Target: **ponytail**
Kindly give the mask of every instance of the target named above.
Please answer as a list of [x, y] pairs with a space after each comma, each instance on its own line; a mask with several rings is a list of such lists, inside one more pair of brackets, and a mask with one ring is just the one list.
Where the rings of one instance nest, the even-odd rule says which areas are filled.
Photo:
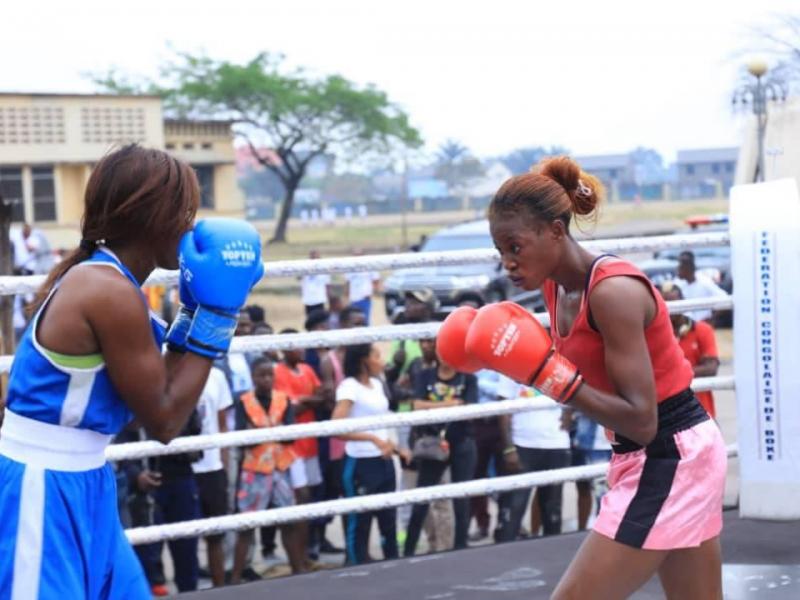
[[604, 196], [603, 184], [596, 177], [581, 170], [577, 162], [565, 156], [544, 159], [532, 167], [531, 172], [513, 177], [506, 181], [496, 193], [489, 207], [490, 215], [505, 215], [516, 218], [522, 213], [527, 213], [539, 220], [545, 222], [562, 221], [567, 228], [571, 221], [579, 217], [585, 220], [596, 221], [598, 206]]

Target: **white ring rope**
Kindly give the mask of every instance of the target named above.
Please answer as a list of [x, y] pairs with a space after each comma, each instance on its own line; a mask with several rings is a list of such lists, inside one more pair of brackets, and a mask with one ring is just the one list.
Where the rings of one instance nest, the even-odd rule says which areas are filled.
[[[340, 435], [361, 431], [476, 419], [531, 410], [546, 410], [559, 409], [560, 405], [541, 398], [520, 398], [481, 404], [396, 413], [386, 415], [332, 420], [267, 428], [262, 428], [177, 438], [166, 445], [150, 440], [109, 446], [106, 450], [106, 458], [113, 461], [183, 453], [216, 448], [253, 445], [268, 442], [286, 441], [309, 437], [324, 437]], [[691, 385], [694, 391], [734, 389], [734, 382], [731, 376], [696, 378]]]
[[[441, 322], [430, 322], [417, 324], [391, 325], [288, 334], [235, 337], [232, 342], [230, 352], [235, 353], [313, 348], [325, 348], [383, 341], [424, 339], [436, 337]], [[733, 301], [731, 297], [680, 300], [667, 303], [670, 313], [676, 313], [699, 309], [708, 309], [717, 310], [733, 308]], [[0, 373], [9, 371], [13, 360], [13, 355], [0, 356]], [[535, 317], [545, 326], [549, 326], [549, 315], [545, 313], [535, 313]]]
[[[423, 252], [316, 259], [290, 260], [265, 262], [265, 278], [293, 277], [305, 275], [380, 270], [425, 266], [459, 265], [498, 262], [498, 253], [492, 249]], [[653, 251], [676, 247], [697, 247], [727, 245], [730, 239], [728, 232], [709, 232], [705, 233], [679, 234], [582, 241], [582, 246], [593, 252], [608, 252], [629, 253]], [[45, 279], [43, 275], [27, 276], [0, 276], [0, 295], [13, 295], [34, 292], [39, 288]], [[177, 271], [156, 270], [147, 281], [146, 285], [170, 285], [177, 282]]]
[[[246, 530], [298, 521], [329, 517], [343, 514], [367, 512], [435, 500], [487, 495], [501, 492], [603, 477], [608, 470], [608, 462], [599, 464], [542, 471], [426, 487], [403, 491], [348, 498], [238, 514], [126, 530], [127, 537], [133, 545], [241, 530]], [[727, 447], [728, 455], [734, 457], [738, 452], [735, 444]]]

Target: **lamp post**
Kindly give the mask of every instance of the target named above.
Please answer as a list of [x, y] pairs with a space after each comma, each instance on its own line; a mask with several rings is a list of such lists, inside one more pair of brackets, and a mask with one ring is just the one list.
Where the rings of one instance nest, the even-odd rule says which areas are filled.
[[773, 72], [767, 75], [769, 70], [768, 65], [762, 60], [753, 60], [747, 66], [747, 72], [755, 81], [747, 78], [734, 93], [732, 100], [734, 106], [739, 105], [746, 108], [750, 105], [757, 121], [757, 142], [758, 146], [757, 165], [754, 182], [765, 181], [765, 173], [764, 144], [768, 114], [767, 106], [769, 102], [785, 101], [788, 92], [787, 87], [783, 79]]

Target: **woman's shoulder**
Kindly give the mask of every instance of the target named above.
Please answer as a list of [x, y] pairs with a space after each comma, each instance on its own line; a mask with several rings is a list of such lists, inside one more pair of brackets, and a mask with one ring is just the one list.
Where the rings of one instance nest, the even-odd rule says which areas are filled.
[[141, 292], [126, 276], [116, 269], [112, 268], [79, 264], [67, 271], [58, 283], [58, 292], [54, 297], [53, 309], [58, 312], [62, 306], [77, 310], [88, 316], [99, 313], [105, 314], [111, 311], [117, 321], [125, 321], [136, 314], [147, 315], [147, 307]]
[[379, 391], [383, 393], [384, 391], [384, 386], [383, 381], [379, 378], [375, 377], [371, 377], [370, 382], [371, 388], [375, 391]]
[[358, 388], [358, 382], [355, 378], [351, 377], [346, 377], [337, 385], [336, 389], [337, 395], [344, 393], [350, 393], [355, 392]]

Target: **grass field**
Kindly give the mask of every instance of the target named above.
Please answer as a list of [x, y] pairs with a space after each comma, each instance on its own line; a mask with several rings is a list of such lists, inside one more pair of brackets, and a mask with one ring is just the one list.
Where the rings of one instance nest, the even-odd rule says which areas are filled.
[[[318, 226], [305, 226], [296, 220], [290, 222], [288, 234], [289, 243], [269, 244], [266, 249], [266, 260], [306, 258], [311, 249], [318, 249], [324, 257], [350, 255], [355, 248], [363, 248], [366, 253], [378, 253], [402, 251], [419, 240], [420, 236], [432, 233], [444, 226], [483, 217], [474, 211], [409, 213], [406, 218], [406, 231], [404, 236], [402, 215], [377, 215], [347, 223], [340, 221], [336, 225]], [[727, 212], [727, 199], [712, 199], [692, 201], [648, 202], [637, 205], [630, 203], [616, 203], [602, 207], [596, 224], [590, 223], [582, 224], [576, 235], [609, 235], [622, 228], [642, 232], [683, 227], [684, 218], [692, 215]], [[265, 240], [270, 238], [274, 228], [274, 221], [261, 221], [255, 223]]]

